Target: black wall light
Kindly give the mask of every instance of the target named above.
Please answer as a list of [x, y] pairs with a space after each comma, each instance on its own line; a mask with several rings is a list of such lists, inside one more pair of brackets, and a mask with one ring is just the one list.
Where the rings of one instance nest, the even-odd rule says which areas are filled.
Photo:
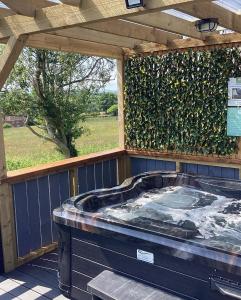
[[139, 7], [143, 7], [144, 5], [144, 0], [125, 0], [127, 9], [129, 9]]
[[205, 18], [207, 19], [202, 19], [195, 22], [195, 25], [198, 31], [201, 32], [211, 32], [216, 31], [217, 27], [218, 27], [219, 23], [217, 18]]

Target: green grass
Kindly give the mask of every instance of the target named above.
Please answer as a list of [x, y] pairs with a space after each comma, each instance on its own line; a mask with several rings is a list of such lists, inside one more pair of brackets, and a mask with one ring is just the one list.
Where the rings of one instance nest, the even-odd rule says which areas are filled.
[[[34, 166], [63, 159], [64, 159], [63, 155], [57, 151], [54, 144], [42, 140], [31, 133], [28, 129], [23, 127], [24, 128], [10, 128], [4, 129], [5, 145], [8, 170], [14, 170], [26, 167]], [[80, 156], [83, 155], [118, 147], [118, 126], [116, 117], [110, 117], [102, 118], [98, 118], [88, 119], [85, 123], [85, 127], [88, 128], [88, 133], [82, 136], [75, 142]]]

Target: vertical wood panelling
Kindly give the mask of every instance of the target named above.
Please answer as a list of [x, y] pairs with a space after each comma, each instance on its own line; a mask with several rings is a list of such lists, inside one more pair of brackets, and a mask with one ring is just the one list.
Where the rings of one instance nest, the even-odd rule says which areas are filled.
[[48, 176], [43, 176], [45, 177], [38, 178], [39, 197], [40, 209], [41, 230], [42, 246], [44, 246], [49, 245], [52, 241], [52, 234], [51, 215], [50, 198], [49, 187], [49, 183]]
[[99, 189], [103, 188], [103, 180], [102, 176], [103, 172], [103, 163], [101, 162], [97, 163], [95, 165], [95, 177], [96, 189]]
[[32, 180], [27, 182], [27, 194], [28, 206], [29, 218], [30, 236], [30, 240], [31, 250], [33, 250], [41, 248], [41, 235], [40, 214], [40, 209], [38, 195], [38, 187], [37, 180]]
[[86, 170], [87, 190], [90, 191], [95, 189], [95, 182], [94, 165], [87, 165]]
[[80, 194], [84, 193], [88, 191], [87, 182], [87, 176], [86, 178], [87, 173], [86, 166], [85, 166], [78, 168], [78, 180], [79, 194]]
[[109, 161], [104, 161], [103, 164], [103, 187], [105, 188], [109, 188], [110, 186], [110, 168]]
[[133, 176], [134, 176], [141, 173], [146, 172], [158, 170], [169, 171], [175, 171], [176, 169], [176, 163], [171, 161], [166, 161], [151, 159], [140, 158], [132, 157], [131, 160], [132, 177]]
[[17, 247], [18, 255], [20, 256], [24, 256], [30, 252], [31, 248], [30, 242], [31, 238], [30, 233], [28, 205], [27, 195], [26, 184], [25, 182], [21, 182], [23, 183], [18, 183], [14, 185], [13, 191], [14, 195], [15, 219], [16, 225], [17, 243]]
[[51, 220], [52, 238], [52, 242], [56, 241], [58, 237], [57, 232], [57, 230], [53, 221], [52, 220], [52, 211], [56, 208], [60, 206], [61, 206], [60, 194], [59, 175], [60, 174], [49, 175], [49, 180], [50, 198], [50, 204]]
[[200, 175], [214, 177], [225, 178], [230, 179], [234, 179], [239, 180], [239, 169], [224, 167], [214, 166], [206, 165], [202, 165], [185, 163], [181, 163], [181, 171], [185, 173], [195, 174]]
[[53, 242], [57, 242], [57, 232], [54, 224], [52, 220], [52, 211], [63, 203], [70, 196], [69, 172], [68, 171], [49, 175], [13, 185], [14, 199], [15, 212], [17, 240], [18, 255], [22, 257], [28, 254], [32, 251], [39, 249], [44, 246], [48, 246]]
[[61, 172], [63, 173], [59, 173], [59, 179], [60, 195], [60, 200], [61, 204], [70, 197], [70, 187], [69, 176], [69, 172]]
[[110, 187], [113, 187], [117, 185], [117, 161], [118, 160], [114, 159], [109, 161], [110, 163]]
[[105, 188], [109, 188], [114, 186], [117, 185], [117, 160], [115, 159], [111, 159], [113, 160], [108, 160], [84, 166], [78, 168], [78, 178], [79, 194], [80, 194], [96, 189]]

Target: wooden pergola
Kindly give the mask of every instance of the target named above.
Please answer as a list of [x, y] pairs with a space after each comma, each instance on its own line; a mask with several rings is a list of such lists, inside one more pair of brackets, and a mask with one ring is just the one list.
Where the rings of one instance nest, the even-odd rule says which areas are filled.
[[[168, 51], [179, 49], [228, 46], [241, 43], [241, 14], [210, 0], [145, 0], [145, 6], [141, 8], [127, 9], [124, 0], [64, 0], [56, 2], [44, 0], [1, 0], [5, 6], [0, 8], [0, 43], [7, 44], [0, 60], [0, 88], [2, 88], [23, 48], [30, 47], [78, 53], [85, 55], [106, 57], [117, 59], [117, 66], [119, 93], [119, 132], [120, 148], [124, 150], [124, 118], [123, 114], [124, 98], [123, 94], [124, 78], [124, 57], [130, 55]], [[13, 244], [13, 215], [11, 207], [12, 196], [9, 186], [4, 180], [7, 176], [2, 122], [0, 119], [0, 197], [2, 238], [4, 242], [5, 270], [12, 270], [15, 266], [13, 260], [15, 256]], [[218, 32], [202, 34], [196, 30], [194, 21], [183, 18], [179, 15], [171, 14], [170, 9], [189, 15], [198, 19], [213, 17], [218, 18], [219, 25], [231, 31], [223, 35]]]

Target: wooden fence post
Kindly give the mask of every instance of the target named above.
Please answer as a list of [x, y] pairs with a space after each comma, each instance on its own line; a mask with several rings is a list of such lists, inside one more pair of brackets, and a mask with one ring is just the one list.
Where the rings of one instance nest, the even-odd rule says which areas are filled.
[[118, 59], [117, 62], [117, 75], [118, 95], [118, 118], [119, 136], [119, 147], [122, 149], [126, 148], [125, 147], [125, 142], [124, 115], [124, 57], [121, 58], [123, 59]]
[[0, 111], [0, 215], [1, 233], [3, 253], [4, 265], [4, 271], [9, 272], [15, 269], [17, 263], [16, 238], [14, 215], [13, 200], [11, 187], [8, 183], [4, 183], [1, 181], [7, 177], [6, 163], [4, 142], [3, 129], [3, 117]]
[[69, 173], [70, 189], [70, 196], [72, 197], [78, 195], [78, 168], [76, 167], [77, 168], [70, 169]]

